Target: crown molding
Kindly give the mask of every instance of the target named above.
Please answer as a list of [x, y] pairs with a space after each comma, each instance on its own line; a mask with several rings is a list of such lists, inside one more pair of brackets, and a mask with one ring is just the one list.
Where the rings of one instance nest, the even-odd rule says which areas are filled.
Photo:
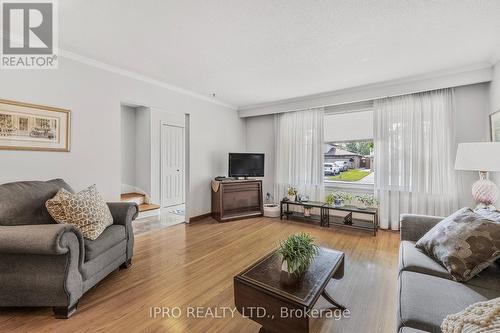
[[[490, 81], [492, 66], [498, 65], [500, 61], [500, 49], [494, 53], [488, 62], [470, 65], [452, 69], [387, 81], [355, 87], [274, 101], [243, 106], [236, 106], [218, 99], [208, 97], [203, 95], [148, 76], [144, 75], [138, 73], [69, 51], [63, 49], [59, 49], [59, 56], [67, 59], [116, 74], [164, 88], [177, 93], [185, 95], [234, 110], [238, 111], [240, 117], [245, 117], [299, 110], [304, 108], [303, 104], [308, 104], [308, 107], [316, 107], [350, 103], [360, 101], [360, 99], [356, 100], [344, 100], [340, 97], [380, 89], [397, 85], [407, 86], [417, 82], [426, 81], [430, 81], [446, 77], [462, 77], [465, 75], [469, 77], [476, 76], [476, 79], [465, 79], [465, 81], [458, 79], [456, 84], [449, 83], [448, 87], [484, 82]], [[313, 103], [328, 99], [341, 100], [333, 104], [317, 105]], [[362, 99], [363, 100], [399, 95], [404, 93], [396, 93], [391, 95], [374, 97]], [[410, 93], [421, 92], [426, 90], [412, 91], [406, 93]], [[429, 88], [428, 90], [443, 88], [445, 87]]]
[[445, 88], [460, 86], [484, 82], [488, 82], [492, 80], [492, 65], [488, 62], [481, 63], [430, 73], [355, 87], [281, 100], [272, 102], [255, 104], [239, 107], [238, 112], [240, 117], [246, 117], [294, 111], [315, 107], [324, 107], [376, 99]]
[[213, 98], [208, 97], [198, 93], [179, 87], [157, 79], [115, 66], [87, 57], [78, 54], [73, 52], [62, 49], [59, 49], [59, 56], [67, 59], [116, 74], [147, 83], [167, 89], [174, 92], [192, 97], [201, 100], [222, 106], [233, 110], [237, 110], [237, 107], [223, 101]]

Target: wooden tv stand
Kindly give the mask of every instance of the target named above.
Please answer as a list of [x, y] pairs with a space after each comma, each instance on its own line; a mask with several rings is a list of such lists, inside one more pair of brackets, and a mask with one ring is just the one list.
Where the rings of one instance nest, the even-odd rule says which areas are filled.
[[212, 217], [218, 221], [223, 222], [240, 219], [262, 216], [263, 212], [262, 185], [262, 180], [224, 180], [219, 183], [219, 187], [216, 192], [212, 187]]

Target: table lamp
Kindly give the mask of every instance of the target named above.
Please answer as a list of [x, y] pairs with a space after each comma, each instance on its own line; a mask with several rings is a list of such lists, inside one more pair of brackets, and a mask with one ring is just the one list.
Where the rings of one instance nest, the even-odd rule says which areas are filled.
[[481, 208], [496, 209], [493, 205], [497, 199], [499, 193], [498, 188], [489, 178], [488, 172], [493, 171], [500, 171], [500, 142], [476, 142], [474, 143], [462, 143], [458, 145], [455, 166], [455, 170], [461, 170], [478, 171], [480, 179], [473, 184], [472, 189], [472, 193], [474, 198], [478, 204], [476, 208]]

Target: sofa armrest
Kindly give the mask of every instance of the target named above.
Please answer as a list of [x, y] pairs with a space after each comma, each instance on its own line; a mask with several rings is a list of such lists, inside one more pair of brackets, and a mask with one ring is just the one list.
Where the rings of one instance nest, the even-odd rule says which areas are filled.
[[402, 214], [400, 218], [400, 236], [402, 241], [412, 241], [416, 242], [426, 233], [433, 227], [438, 223], [444, 219], [444, 217], [430, 216], [426, 215], [406, 214]]
[[51, 306], [68, 308], [77, 303], [83, 292], [83, 282], [81, 273], [84, 259], [84, 241], [81, 233], [70, 224], [42, 224], [38, 225], [0, 226], [0, 307], [7, 306]]
[[5, 254], [19, 254], [60, 255], [69, 253], [69, 242], [74, 241], [75, 237], [65, 237], [67, 233], [75, 234], [79, 242], [78, 248], [83, 249], [83, 239], [81, 235], [72, 225], [66, 224], [43, 224], [39, 225], [4, 226], [0, 226], [0, 253]]
[[134, 234], [133, 235], [132, 221], [137, 217], [139, 212], [137, 203], [123, 202], [108, 202], [107, 204], [111, 212], [113, 219], [113, 223], [116, 224], [125, 226], [126, 230], [127, 244], [127, 261], [131, 260], [133, 254]]
[[111, 212], [113, 219], [113, 223], [126, 226], [126, 225], [131, 223], [137, 216], [139, 211], [138, 210], [138, 206], [136, 203], [128, 202], [108, 202], [107, 204]]

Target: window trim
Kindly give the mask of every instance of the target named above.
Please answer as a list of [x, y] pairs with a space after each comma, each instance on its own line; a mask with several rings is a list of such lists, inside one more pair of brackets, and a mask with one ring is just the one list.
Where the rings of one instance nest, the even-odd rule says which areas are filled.
[[325, 188], [340, 190], [340, 189], [351, 190], [362, 190], [374, 192], [374, 184], [366, 183], [347, 182], [345, 181], [331, 181], [325, 180], [324, 183]]

